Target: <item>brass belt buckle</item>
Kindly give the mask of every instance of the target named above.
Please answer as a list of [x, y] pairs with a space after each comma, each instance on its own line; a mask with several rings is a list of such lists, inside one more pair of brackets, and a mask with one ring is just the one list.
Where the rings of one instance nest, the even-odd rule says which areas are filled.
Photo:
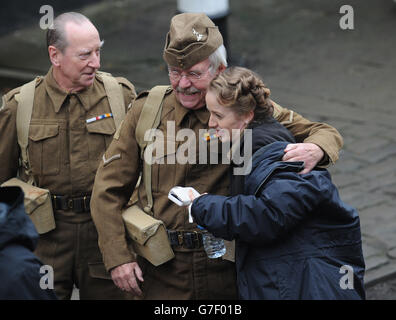
[[183, 243], [183, 234], [181, 231], [180, 234], [179, 232], [177, 236], [178, 238], [178, 242], [181, 247]]

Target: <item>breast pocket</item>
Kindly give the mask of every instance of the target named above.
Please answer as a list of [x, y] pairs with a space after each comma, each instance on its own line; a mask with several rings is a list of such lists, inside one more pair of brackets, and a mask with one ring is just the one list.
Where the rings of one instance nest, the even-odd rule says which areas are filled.
[[100, 160], [111, 142], [116, 129], [114, 122], [112, 118], [99, 120], [91, 123], [85, 124], [88, 132], [88, 156], [90, 165], [92, 170], [95, 171], [97, 170]]
[[42, 175], [55, 175], [59, 174], [60, 168], [60, 151], [59, 124], [31, 124], [29, 131], [29, 159], [33, 174]]
[[153, 193], [158, 193], [160, 192], [165, 193], [169, 192], [170, 188], [174, 186], [175, 182], [176, 172], [176, 154], [174, 151], [165, 149], [163, 154], [152, 157], [152, 189]]

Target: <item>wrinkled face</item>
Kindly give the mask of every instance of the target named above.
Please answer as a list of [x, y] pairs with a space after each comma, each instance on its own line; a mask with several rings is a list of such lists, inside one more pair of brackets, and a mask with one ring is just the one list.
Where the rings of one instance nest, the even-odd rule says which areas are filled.
[[173, 67], [169, 67], [169, 76], [171, 84], [176, 94], [177, 100], [186, 108], [194, 110], [201, 108], [205, 105], [205, 95], [210, 82], [214, 77], [209, 70], [210, 64], [209, 59], [208, 59], [196, 64], [189, 69], [185, 70]]
[[65, 29], [67, 41], [68, 44], [63, 53], [58, 50], [59, 71], [57, 74], [60, 79], [60, 85], [68, 90], [79, 91], [92, 85], [94, 80], [96, 71], [100, 68], [100, 51], [102, 43], [99, 38], [99, 34], [95, 27], [89, 22], [79, 25], [71, 22], [66, 24]]
[[206, 95], [206, 106], [210, 113], [209, 124], [208, 122], [209, 127], [215, 129], [218, 136], [223, 142], [229, 140], [232, 136], [232, 130], [235, 129], [243, 131], [247, 125], [252, 119], [254, 114], [252, 113], [244, 115], [240, 115], [233, 111], [230, 107], [226, 107], [222, 105], [218, 102], [216, 94], [212, 91], [209, 90]]

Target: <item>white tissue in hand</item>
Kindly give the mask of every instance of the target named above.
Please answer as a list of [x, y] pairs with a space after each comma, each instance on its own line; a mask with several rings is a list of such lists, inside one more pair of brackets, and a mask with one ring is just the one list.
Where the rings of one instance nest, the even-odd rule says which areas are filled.
[[189, 206], [192, 201], [189, 195], [189, 191], [192, 191], [194, 198], [199, 197], [200, 195], [194, 188], [190, 187], [185, 187], [175, 186], [170, 190], [168, 194], [168, 198], [175, 203], [180, 206]]

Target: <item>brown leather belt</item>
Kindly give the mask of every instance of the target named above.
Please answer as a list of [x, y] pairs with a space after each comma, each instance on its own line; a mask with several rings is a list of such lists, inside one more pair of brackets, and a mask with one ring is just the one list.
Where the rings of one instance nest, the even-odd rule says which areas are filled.
[[190, 231], [167, 230], [168, 236], [171, 246], [180, 246], [184, 247], [188, 249], [198, 249], [202, 247], [203, 247], [202, 237], [202, 233], [198, 232]]
[[58, 195], [51, 195], [52, 203], [54, 211], [55, 210], [71, 210], [77, 213], [81, 213], [90, 212], [90, 205], [91, 195], [84, 196], [80, 197], [73, 197]]

